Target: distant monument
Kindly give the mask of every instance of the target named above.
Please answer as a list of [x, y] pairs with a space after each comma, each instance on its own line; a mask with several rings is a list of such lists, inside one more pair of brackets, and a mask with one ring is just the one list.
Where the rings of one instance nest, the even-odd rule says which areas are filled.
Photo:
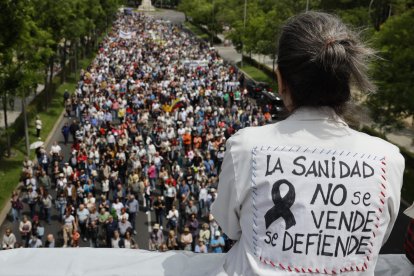
[[155, 11], [155, 9], [152, 5], [151, 0], [143, 0], [141, 5], [138, 8], [139, 11]]

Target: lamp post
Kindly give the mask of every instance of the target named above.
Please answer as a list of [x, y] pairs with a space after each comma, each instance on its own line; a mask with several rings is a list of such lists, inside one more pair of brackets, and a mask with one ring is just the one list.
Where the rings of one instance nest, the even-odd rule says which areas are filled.
[[214, 26], [215, 18], [214, 20], [215, 12], [214, 13], [215, 5], [215, 0], [212, 0], [212, 16], [211, 31], [210, 29], [211, 33], [211, 47], [215, 46], [214, 45]]
[[[244, 14], [243, 31], [243, 35], [245, 35], [246, 24], [247, 10], [247, 0], [245, 0], [244, 5]], [[242, 50], [241, 67], [243, 67], [243, 58], [244, 48], [244, 44], [242, 40]]]

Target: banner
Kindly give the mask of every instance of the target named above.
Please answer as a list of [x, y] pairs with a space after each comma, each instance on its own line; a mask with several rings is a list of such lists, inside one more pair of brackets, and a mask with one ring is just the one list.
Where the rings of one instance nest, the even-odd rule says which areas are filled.
[[184, 60], [182, 62], [184, 66], [190, 69], [198, 67], [208, 67], [208, 61], [206, 60]]
[[131, 39], [132, 37], [132, 32], [125, 32], [121, 30], [119, 32], [119, 37], [123, 39]]

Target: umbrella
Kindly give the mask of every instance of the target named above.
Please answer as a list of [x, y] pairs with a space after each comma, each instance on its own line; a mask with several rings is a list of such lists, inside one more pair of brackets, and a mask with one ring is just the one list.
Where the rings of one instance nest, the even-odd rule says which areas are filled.
[[40, 141], [37, 141], [35, 142], [30, 145], [30, 149], [36, 149], [44, 145], [44, 142]]

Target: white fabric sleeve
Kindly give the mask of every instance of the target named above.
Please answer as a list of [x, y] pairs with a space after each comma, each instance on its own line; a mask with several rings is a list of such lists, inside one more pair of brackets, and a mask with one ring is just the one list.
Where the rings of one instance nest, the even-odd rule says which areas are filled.
[[220, 173], [217, 197], [212, 206], [212, 214], [226, 235], [233, 240], [239, 240], [241, 235], [241, 230], [239, 218], [240, 206], [236, 185], [236, 170], [234, 165], [231, 144], [231, 139], [229, 139], [226, 144], [226, 150]]
[[401, 191], [403, 183], [403, 177], [405, 165], [405, 161], [403, 157], [399, 152], [394, 156], [391, 157], [394, 159], [388, 160], [386, 159], [390, 166], [388, 173], [389, 182], [388, 183], [388, 187], [391, 191], [391, 195], [389, 196], [387, 204], [388, 204], [388, 211], [390, 215], [390, 219], [383, 241], [383, 245], [385, 244], [390, 235], [398, 215], [399, 209], [400, 207]]

